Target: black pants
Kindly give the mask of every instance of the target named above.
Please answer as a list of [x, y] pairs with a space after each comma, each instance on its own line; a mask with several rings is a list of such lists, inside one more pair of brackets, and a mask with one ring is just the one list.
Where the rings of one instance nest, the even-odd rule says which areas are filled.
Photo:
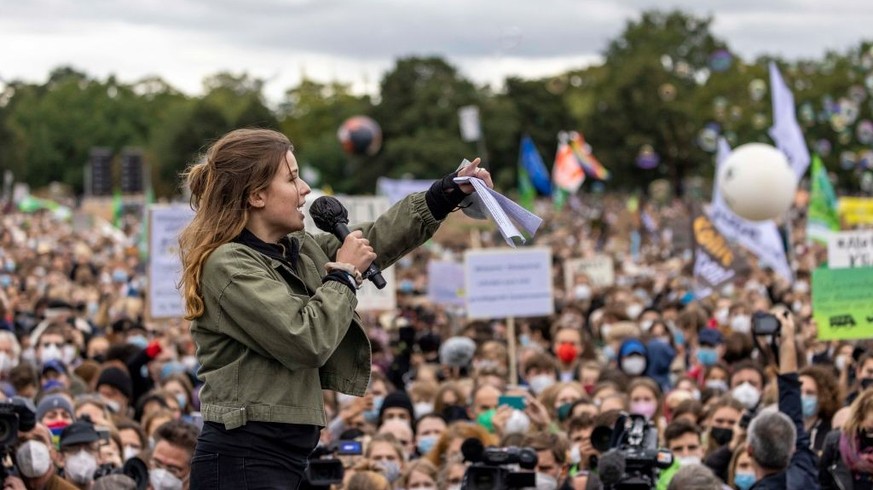
[[296, 490], [303, 481], [308, 458], [317, 444], [320, 430], [316, 426], [251, 422], [243, 427], [228, 431], [222, 425], [206, 422], [202, 431], [191, 463], [190, 490]]

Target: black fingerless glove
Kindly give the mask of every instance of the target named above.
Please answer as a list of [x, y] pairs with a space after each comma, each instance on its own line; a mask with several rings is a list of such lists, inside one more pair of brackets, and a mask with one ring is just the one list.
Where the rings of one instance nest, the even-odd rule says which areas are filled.
[[435, 219], [439, 220], [443, 219], [460, 204], [467, 195], [461, 190], [459, 185], [453, 180], [459, 173], [456, 171], [436, 181], [426, 193], [425, 196], [426, 203], [431, 213]]

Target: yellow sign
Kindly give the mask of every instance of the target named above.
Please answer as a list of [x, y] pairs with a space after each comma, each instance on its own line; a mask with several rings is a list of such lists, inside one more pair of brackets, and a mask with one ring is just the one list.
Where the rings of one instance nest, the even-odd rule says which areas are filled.
[[843, 197], [839, 199], [839, 213], [844, 223], [850, 226], [860, 224], [873, 224], [873, 198], [851, 197]]

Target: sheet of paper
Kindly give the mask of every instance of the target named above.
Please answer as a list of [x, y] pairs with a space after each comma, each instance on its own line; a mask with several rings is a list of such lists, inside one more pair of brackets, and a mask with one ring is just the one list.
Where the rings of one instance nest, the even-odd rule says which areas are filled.
[[509, 246], [514, 248], [518, 244], [523, 244], [527, 241], [515, 225], [519, 225], [523, 229], [532, 237], [542, 222], [542, 219], [515, 203], [498, 192], [491, 189], [479, 178], [469, 177], [457, 177], [453, 180], [457, 183], [470, 183], [475, 189], [482, 207], [481, 211], [496, 223], [500, 232]]

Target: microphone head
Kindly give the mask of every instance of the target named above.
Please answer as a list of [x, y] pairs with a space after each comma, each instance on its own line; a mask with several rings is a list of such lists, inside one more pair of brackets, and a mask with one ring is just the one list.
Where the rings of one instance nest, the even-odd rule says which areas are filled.
[[481, 461], [485, 448], [481, 440], [474, 438], [468, 438], [461, 444], [461, 450], [465, 461], [475, 463]]
[[620, 482], [626, 470], [626, 463], [624, 454], [617, 450], [613, 449], [600, 456], [597, 469], [599, 477], [604, 486], [607, 488]]
[[333, 233], [334, 226], [339, 223], [348, 224], [348, 213], [339, 200], [331, 196], [321, 196], [314, 201], [309, 208], [309, 212], [316, 226], [321, 230], [329, 233]]

